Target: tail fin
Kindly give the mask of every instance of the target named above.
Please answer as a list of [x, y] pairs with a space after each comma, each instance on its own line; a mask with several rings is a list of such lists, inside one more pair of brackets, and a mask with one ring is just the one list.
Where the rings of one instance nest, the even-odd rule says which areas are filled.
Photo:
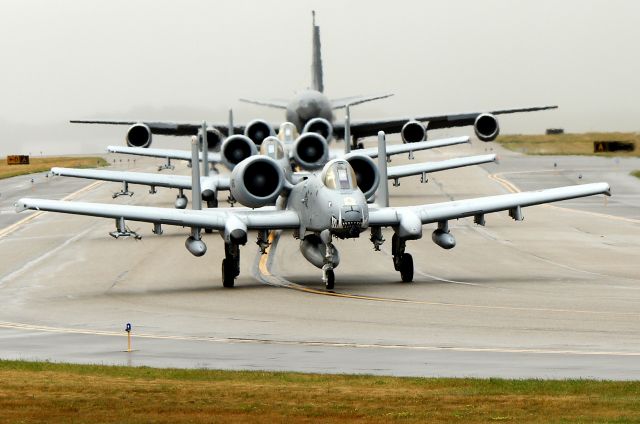
[[320, 28], [316, 25], [315, 20], [315, 11], [312, 11], [313, 31], [312, 61], [312, 89], [322, 92], [324, 91], [323, 78], [323, 73], [321, 53], [320, 32]]

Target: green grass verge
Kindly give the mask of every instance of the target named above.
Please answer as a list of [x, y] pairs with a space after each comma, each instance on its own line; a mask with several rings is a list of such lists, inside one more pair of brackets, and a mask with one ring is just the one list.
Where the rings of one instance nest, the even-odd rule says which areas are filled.
[[[495, 140], [506, 148], [515, 151], [527, 154], [538, 155], [585, 155], [608, 156], [640, 156], [640, 133], [625, 133], [614, 132], [610, 133], [590, 133], [550, 135], [501, 135]], [[628, 152], [594, 153], [593, 144], [596, 141], [612, 141], [635, 142], [637, 148], [632, 152]]]
[[638, 178], [640, 178], [640, 170], [636, 171], [634, 171], [630, 174]]
[[109, 165], [107, 161], [101, 157], [36, 157], [38, 158], [30, 157], [30, 165], [8, 165], [6, 157], [0, 161], [0, 179], [10, 178], [16, 176], [48, 171], [53, 167], [88, 168], [103, 167]]
[[269, 372], [162, 369], [62, 364], [15, 361], [0, 361], [0, 422], [80, 422], [84, 423], [175, 422], [368, 422], [463, 422], [467, 423], [500, 421], [515, 422], [640, 422], [640, 382], [621, 382], [582, 380], [547, 381], [537, 380], [408, 378], [350, 375], [321, 375], [281, 372]]

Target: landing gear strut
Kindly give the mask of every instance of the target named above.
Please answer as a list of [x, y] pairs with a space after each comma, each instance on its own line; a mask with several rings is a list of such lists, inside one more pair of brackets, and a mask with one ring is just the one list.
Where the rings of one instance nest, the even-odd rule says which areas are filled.
[[409, 282], [413, 281], [413, 276], [414, 272], [413, 261], [411, 254], [405, 252], [406, 240], [399, 238], [395, 233], [392, 238], [392, 251], [394, 266], [395, 270], [400, 272], [402, 281], [405, 282]]
[[234, 287], [234, 282], [235, 278], [239, 275], [240, 267], [240, 254], [239, 245], [235, 244], [225, 244], [225, 258], [222, 263], [222, 276], [223, 286], [226, 288], [230, 288]]
[[187, 207], [188, 201], [186, 197], [183, 192], [183, 189], [179, 189], [179, 193], [176, 198], [175, 204], [175, 208], [180, 209], [184, 209]]
[[322, 268], [323, 272], [323, 281], [327, 290], [333, 290], [335, 285], [335, 275], [333, 269], [333, 260], [334, 262], [333, 253], [334, 247], [333, 247], [331, 234], [328, 230], [324, 230], [320, 233], [320, 237], [325, 246], [325, 253], [324, 264]]

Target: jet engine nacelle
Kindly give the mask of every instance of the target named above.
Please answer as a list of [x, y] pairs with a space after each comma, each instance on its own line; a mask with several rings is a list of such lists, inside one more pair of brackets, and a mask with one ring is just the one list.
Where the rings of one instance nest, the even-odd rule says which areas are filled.
[[147, 148], [151, 145], [152, 139], [152, 133], [150, 129], [146, 124], [142, 123], [136, 123], [129, 128], [126, 135], [126, 142], [129, 147], [136, 147]]
[[242, 204], [248, 207], [254, 208], [274, 204], [281, 192], [284, 186], [284, 171], [275, 160], [265, 156], [257, 155], [246, 159], [234, 167], [231, 176], [230, 190], [233, 197]]
[[485, 142], [491, 141], [495, 140], [499, 133], [499, 125], [497, 119], [492, 114], [484, 113], [477, 116], [474, 122], [474, 130], [477, 137], [481, 140]]
[[275, 132], [272, 126], [267, 122], [263, 120], [257, 119], [249, 122], [245, 128], [245, 133], [244, 135], [251, 139], [256, 145], [261, 145], [262, 141], [266, 138], [270, 136], [275, 136]]
[[450, 249], [456, 246], [456, 241], [453, 235], [445, 231], [440, 229], [436, 229], [432, 234], [432, 238], [433, 242], [439, 246], [444, 249]]
[[[208, 127], [206, 131], [207, 131], [207, 143], [209, 151], [213, 151], [217, 149], [223, 141], [224, 137], [222, 133], [217, 129], [212, 127]], [[203, 141], [199, 133], [200, 150], [202, 150], [202, 145]]]
[[[305, 259], [318, 268], [322, 269], [323, 268], [327, 245], [323, 243], [319, 235], [315, 234], [308, 234], [300, 243], [300, 250]], [[332, 250], [333, 266], [334, 268], [338, 266], [340, 261], [339, 255], [337, 249], [332, 244]]]
[[257, 149], [255, 144], [249, 137], [238, 134], [229, 137], [223, 142], [220, 150], [222, 162], [228, 169], [233, 170], [236, 165], [249, 157], [257, 154]]
[[414, 120], [410, 120], [404, 124], [401, 130], [401, 136], [404, 143], [411, 143], [423, 141], [427, 140], [427, 131], [428, 123], [424, 124]]
[[329, 150], [327, 140], [319, 134], [311, 132], [301, 134], [294, 143], [292, 152], [295, 163], [306, 170], [312, 170], [321, 168], [327, 163], [329, 156]]
[[333, 127], [331, 123], [326, 119], [317, 117], [308, 121], [304, 126], [301, 133], [316, 133], [322, 136], [327, 142], [331, 141], [333, 134]]
[[352, 168], [356, 176], [357, 185], [367, 199], [371, 198], [375, 193], [380, 183], [380, 177], [377, 166], [371, 157], [355, 153], [348, 155], [345, 158]]

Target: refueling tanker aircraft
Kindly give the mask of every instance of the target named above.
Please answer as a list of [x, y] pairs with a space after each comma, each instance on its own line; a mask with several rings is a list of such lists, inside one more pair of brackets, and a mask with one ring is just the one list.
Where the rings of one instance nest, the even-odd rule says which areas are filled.
[[[304, 257], [311, 263], [322, 270], [322, 278], [328, 290], [334, 289], [335, 279], [334, 271], [340, 260], [333, 239], [357, 238], [363, 231], [370, 230], [374, 250], [378, 250], [383, 242], [382, 227], [393, 228], [392, 249], [394, 268], [400, 272], [402, 281], [409, 282], [413, 280], [413, 258], [406, 250], [406, 241], [419, 239], [423, 236], [422, 225], [436, 223], [438, 228], [432, 233], [432, 240], [442, 248], [449, 249], [455, 247], [455, 240], [448, 227], [449, 220], [473, 216], [476, 224], [485, 225], [485, 214], [506, 210], [514, 220], [522, 221], [522, 207], [600, 194], [611, 195], [608, 183], [596, 183], [438, 203], [389, 208], [385, 154], [378, 156], [379, 185], [377, 204], [368, 204], [364, 193], [358, 188], [355, 172], [346, 159], [336, 159], [328, 162], [319, 174], [310, 174], [307, 178], [284, 191], [276, 207], [246, 208], [224, 208], [201, 210], [200, 198], [195, 195], [191, 210], [22, 198], [15, 205], [16, 211], [37, 210], [94, 216], [115, 219], [116, 229], [114, 236], [140, 236], [127, 230], [125, 220], [153, 223], [154, 234], [162, 234], [162, 225], [172, 225], [192, 228], [185, 244], [187, 250], [195, 256], [205, 255], [207, 248], [201, 237], [201, 229], [218, 230], [224, 241], [225, 257], [222, 263], [222, 281], [224, 287], [233, 287], [235, 278], [239, 275], [240, 246], [246, 244], [249, 230], [258, 231], [257, 243], [264, 254], [269, 244], [268, 233], [272, 230], [293, 230], [293, 236], [301, 240], [300, 249]], [[261, 166], [250, 167], [252, 171], [239, 180], [231, 179], [230, 190], [238, 199], [241, 195], [261, 200], [274, 180], [268, 175], [277, 172], [279, 179], [275, 184], [284, 185], [282, 172], [273, 159], [265, 157]], [[192, 166], [193, 191], [199, 191], [200, 176], [198, 166]], [[198, 139], [192, 138], [192, 154], [194, 163], [198, 160]], [[378, 132], [379, 151], [385, 152], [384, 132]], [[263, 166], [271, 160], [274, 166]]]
[[[358, 96], [336, 99], [329, 99], [324, 92], [323, 74], [319, 28], [315, 23], [315, 12], [312, 12], [313, 19], [312, 56], [312, 81], [311, 88], [298, 93], [289, 101], [262, 101], [239, 99], [243, 101], [286, 110], [286, 120], [295, 124], [300, 133], [315, 132], [321, 134], [328, 142], [333, 138], [351, 140], [354, 148], [362, 147], [358, 140], [365, 137], [376, 135], [380, 129], [388, 133], [400, 133], [404, 143], [412, 143], [426, 140], [428, 130], [467, 126], [473, 126], [477, 137], [483, 141], [492, 141], [499, 135], [499, 126], [496, 115], [554, 109], [558, 106], [546, 106], [504, 109], [480, 112], [422, 115], [407, 117], [354, 121], [351, 125], [351, 134], [345, 136], [345, 128], [343, 124], [334, 122], [334, 110], [388, 97], [390, 94], [374, 96]], [[200, 123], [185, 122], [116, 120], [70, 120], [71, 123], [117, 125], [129, 125], [126, 135], [126, 144], [131, 147], [146, 148], [151, 146], [153, 134], [175, 136], [197, 135], [200, 131]], [[245, 125], [235, 125], [230, 111], [228, 123], [218, 123], [207, 125], [206, 130], [209, 140], [209, 149], [213, 152], [217, 151], [225, 138], [237, 134], [244, 134], [259, 146], [266, 137], [275, 135], [274, 129], [279, 126], [260, 119], [253, 120]]]

